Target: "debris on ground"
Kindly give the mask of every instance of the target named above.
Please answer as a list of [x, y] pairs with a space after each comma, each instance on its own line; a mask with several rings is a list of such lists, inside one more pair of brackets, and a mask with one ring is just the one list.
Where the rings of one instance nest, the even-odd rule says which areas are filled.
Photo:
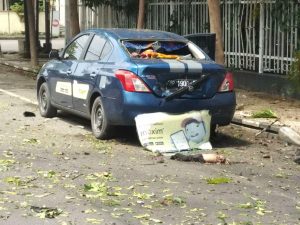
[[215, 153], [208, 153], [189, 155], [185, 155], [181, 153], [177, 153], [171, 157], [172, 160], [184, 161], [188, 161], [204, 163], [228, 163], [228, 160], [222, 155]]
[[295, 156], [295, 158], [294, 162], [298, 164], [300, 164], [300, 149], [299, 147], [296, 151]]
[[35, 113], [27, 111], [25, 111], [24, 113], [23, 111], [23, 116], [26, 117], [36, 117]]
[[272, 125], [279, 121], [278, 117], [277, 119], [272, 122], [266, 127], [257, 133], [255, 134], [255, 138], [256, 137], [263, 133], [269, 129], [270, 129]]
[[38, 217], [43, 218], [53, 219], [54, 218], [60, 215], [61, 213], [62, 215], [62, 210], [55, 208], [45, 207], [31, 206], [30, 209], [34, 212], [36, 212]]
[[255, 118], [278, 118], [275, 112], [274, 112], [270, 109], [266, 109], [256, 112], [252, 113], [252, 116], [250, 117]]

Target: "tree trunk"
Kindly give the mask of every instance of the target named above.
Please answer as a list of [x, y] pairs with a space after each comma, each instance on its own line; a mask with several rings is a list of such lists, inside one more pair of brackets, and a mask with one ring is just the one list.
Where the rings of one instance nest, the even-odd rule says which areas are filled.
[[30, 49], [29, 32], [29, 24], [28, 20], [27, 5], [27, 0], [25, 0], [24, 3], [24, 14], [25, 30], [25, 36], [24, 53], [24, 58], [30, 58]]
[[50, 33], [50, 2], [49, 0], [45, 0], [45, 42], [44, 49], [45, 53], [49, 53], [51, 51], [52, 47], [51, 41], [50, 38], [51, 34]]
[[144, 28], [144, 24], [145, 8], [145, 0], [139, 0], [139, 9], [138, 14], [137, 29], [142, 29]]
[[37, 56], [37, 49], [35, 25], [35, 21], [33, 8], [33, 4], [32, 0], [26, 0], [27, 2], [27, 14], [28, 18], [29, 34], [30, 47], [31, 61], [32, 66], [36, 66], [38, 65]]
[[222, 28], [220, 14], [220, 0], [207, 0], [208, 4], [209, 11], [210, 25], [210, 32], [216, 34], [216, 40], [215, 57], [215, 61], [219, 64], [224, 64], [224, 51], [223, 47]]
[[35, 26], [35, 36], [37, 45], [37, 49], [40, 49], [41, 45], [40, 47], [39, 34], [39, 2], [38, 0], [34, 0], [34, 10]]
[[71, 1], [69, 0], [70, 2], [70, 25], [71, 31], [70, 33], [72, 38], [78, 34], [79, 32], [80, 34], [79, 20], [78, 9], [77, 0], [76, 1], [72, 0]]

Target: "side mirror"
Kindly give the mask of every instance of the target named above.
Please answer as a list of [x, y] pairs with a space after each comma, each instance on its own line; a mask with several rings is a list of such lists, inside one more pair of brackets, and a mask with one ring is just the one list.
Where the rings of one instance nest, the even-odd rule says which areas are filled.
[[60, 59], [59, 52], [58, 50], [54, 49], [50, 51], [49, 56], [50, 59], [58, 59], [59, 60]]

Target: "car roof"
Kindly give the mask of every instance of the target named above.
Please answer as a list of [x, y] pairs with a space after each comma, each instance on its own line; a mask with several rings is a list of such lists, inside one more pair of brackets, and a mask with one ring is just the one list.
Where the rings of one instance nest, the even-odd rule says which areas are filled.
[[132, 29], [114, 28], [110, 28], [108, 29], [92, 29], [88, 30], [88, 31], [100, 34], [102, 33], [106, 33], [106, 35], [112, 37], [116, 39], [137, 39], [137, 40], [142, 39], [157, 40], [155, 39], [164, 40], [174, 40], [187, 42], [188, 40], [185, 38], [179, 35], [173, 33], [162, 31], [153, 30], [141, 29]]

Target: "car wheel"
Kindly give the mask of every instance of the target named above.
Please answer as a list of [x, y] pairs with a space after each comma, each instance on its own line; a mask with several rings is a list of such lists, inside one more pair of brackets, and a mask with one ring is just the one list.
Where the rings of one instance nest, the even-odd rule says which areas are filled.
[[97, 97], [94, 102], [92, 107], [91, 116], [91, 123], [92, 129], [94, 136], [98, 139], [108, 139], [112, 134], [112, 126], [110, 126], [107, 120], [107, 118], [104, 107], [102, 102], [101, 97]]
[[38, 94], [38, 99], [39, 109], [41, 116], [49, 118], [56, 116], [57, 112], [57, 109], [54, 107], [52, 105], [50, 101], [50, 95], [48, 87], [46, 83], [43, 83], [40, 87]]

